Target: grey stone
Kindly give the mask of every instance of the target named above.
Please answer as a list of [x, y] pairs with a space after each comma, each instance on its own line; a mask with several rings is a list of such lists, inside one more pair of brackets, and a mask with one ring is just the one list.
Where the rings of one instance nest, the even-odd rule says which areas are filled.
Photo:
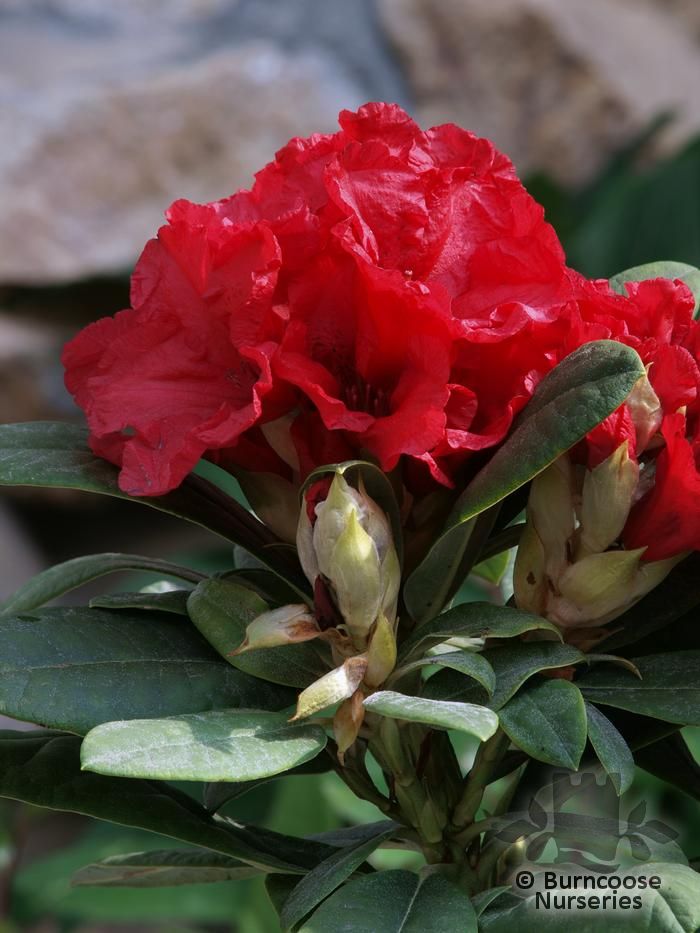
[[[21, 4], [0, 0], [0, 247], [0, 283], [59, 282], [129, 267], [162, 221], [163, 210], [179, 196], [205, 201], [224, 196], [251, 183], [252, 177], [290, 137], [335, 129], [338, 110], [359, 105], [367, 93], [337, 56], [308, 46], [294, 48], [282, 37], [274, 42], [255, 37], [252, 27], [237, 34], [234, 27], [239, 4], [230, 0], [178, 0], [174, 3], [131, 0], [123, 4], [106, 4], [99, 0], [31, 0]], [[149, 18], [155, 7], [165, 12]]]
[[451, 120], [491, 138], [516, 161], [519, 170], [542, 169], [564, 182], [579, 182], [590, 177], [615, 150], [642, 132], [661, 112], [672, 111], [677, 115], [659, 143], [667, 150], [700, 129], [700, 53], [694, 32], [688, 29], [690, 11], [698, 8], [696, 1], [674, 0], [672, 8], [663, 0], [491, 0], [380, 0], [382, 22], [405, 66], [416, 99], [418, 116], [424, 123], [433, 124]]

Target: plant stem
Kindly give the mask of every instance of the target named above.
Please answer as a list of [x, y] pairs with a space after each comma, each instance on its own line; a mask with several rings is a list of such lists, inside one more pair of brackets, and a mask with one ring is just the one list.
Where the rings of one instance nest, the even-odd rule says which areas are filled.
[[502, 730], [498, 729], [490, 739], [479, 747], [474, 764], [467, 778], [462, 796], [454, 809], [452, 816], [452, 835], [456, 840], [461, 842], [460, 836], [473, 822], [482, 800], [484, 791], [489, 782], [494, 769], [497, 764], [506, 751], [509, 743], [509, 739]]

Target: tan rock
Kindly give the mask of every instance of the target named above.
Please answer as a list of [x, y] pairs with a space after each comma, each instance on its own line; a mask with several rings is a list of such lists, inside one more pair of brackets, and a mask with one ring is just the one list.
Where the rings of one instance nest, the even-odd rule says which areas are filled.
[[578, 182], [592, 175], [614, 151], [650, 124], [661, 112], [672, 110], [678, 115], [663, 143], [672, 147], [700, 128], [700, 48], [687, 26], [687, 16], [699, 6], [674, 0], [675, 16], [662, 0], [488, 0], [379, 0], [384, 27], [403, 60], [418, 103], [418, 115], [426, 125], [452, 120], [491, 138], [514, 159], [520, 170], [543, 169], [565, 182]]
[[[254, 42], [154, 71], [160, 40], [156, 34], [148, 63], [125, 60], [118, 75], [112, 63], [100, 69], [95, 45], [68, 44], [94, 81], [80, 81], [80, 69], [71, 58], [71, 77], [52, 88], [51, 76], [55, 71], [38, 62], [33, 70], [15, 60], [12, 81], [0, 75], [0, 282], [57, 282], [128, 267], [161, 223], [164, 209], [179, 196], [204, 201], [224, 196], [252, 182], [252, 177], [290, 137], [335, 128], [339, 109], [361, 103], [357, 90], [337, 73], [331, 60], [308, 53], [293, 56], [268, 43]], [[56, 44], [42, 37], [35, 51], [57, 55]], [[0, 58], [2, 62], [4, 33], [0, 32]]]

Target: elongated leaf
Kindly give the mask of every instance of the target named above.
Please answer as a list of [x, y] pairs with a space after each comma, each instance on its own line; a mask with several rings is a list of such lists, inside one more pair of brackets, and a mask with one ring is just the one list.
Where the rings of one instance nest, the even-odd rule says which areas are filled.
[[354, 460], [341, 463], [322, 466], [310, 473], [302, 486], [302, 495], [314, 482], [339, 472], [352, 487], [359, 489], [361, 481], [369, 496], [385, 511], [391, 523], [395, 547], [401, 564], [403, 560], [403, 526], [395, 491], [387, 475], [374, 464], [360, 460]]
[[472, 898], [472, 903], [478, 919], [490, 904], [494, 902], [499, 896], [505, 892], [511, 892], [511, 887], [504, 885], [488, 889], [479, 893]]
[[540, 672], [579, 663], [586, 660], [586, 656], [572, 646], [555, 642], [543, 642], [526, 643], [520, 642], [485, 651], [483, 656], [491, 666], [495, 676], [495, 687], [490, 698], [473, 682], [456, 676], [450, 672], [438, 673], [427, 682], [422, 694], [435, 699], [452, 700], [484, 704], [495, 710], [500, 709], [530, 677]]
[[481, 654], [464, 650], [429, 656], [424, 657], [410, 663], [394, 672], [388, 683], [392, 685], [398, 682], [406, 675], [419, 668], [434, 665], [453, 670], [472, 678], [480, 684], [488, 694], [492, 694], [496, 685], [496, 677], [493, 669], [486, 658]]
[[266, 565], [302, 589], [307, 589], [307, 583], [296, 560], [278, 546], [280, 542], [267, 528], [237, 502], [210, 481], [192, 474], [174, 491], [159, 497], [131, 497], [118, 488], [118, 468], [93, 455], [87, 444], [88, 433], [83, 427], [59, 422], [32, 422], [34, 423], [0, 425], [0, 485], [22, 485], [67, 488], [112, 496], [148, 506], [205, 527], [227, 539], [242, 545]]
[[383, 829], [379, 828], [376, 834], [354, 846], [349, 846], [341, 849], [322, 862], [299, 882], [285, 901], [280, 917], [283, 928], [287, 930], [292, 928], [357, 870], [383, 841], [391, 837], [396, 827], [390, 824], [387, 829], [386, 823]]
[[101, 576], [117, 572], [129, 571], [152, 572], [161, 577], [175, 577], [195, 584], [207, 578], [204, 574], [157, 559], [136, 555], [113, 553], [100, 553], [72, 559], [47, 569], [28, 581], [0, 606], [0, 618], [39, 608], [57, 597]]
[[665, 737], [640, 749], [635, 756], [637, 765], [655, 776], [679, 789], [697, 801], [700, 800], [700, 768], [681, 734], [678, 733]]
[[642, 676], [641, 680], [625, 669], [608, 666], [596, 668], [579, 679], [578, 683], [586, 698], [596, 704], [608, 705], [670, 722], [686, 725], [700, 725], [700, 651], [684, 651], [653, 655], [632, 659]]
[[284, 708], [294, 701], [293, 692], [246, 675], [223, 662], [192, 627], [161, 613], [152, 614], [71, 608], [56, 608], [4, 619], [0, 624], [3, 637], [0, 646], [0, 710], [8, 716], [83, 734], [99, 724], [114, 720], [197, 712], [215, 708], [242, 707]]
[[[484, 933], [561, 933], [562, 929], [576, 933], [598, 933], [609, 930], [613, 933], [683, 933], [696, 930], [700, 924], [700, 876], [686, 865], [658, 862], [624, 870], [625, 877], [643, 876], [647, 878], [653, 875], [661, 878], [660, 890], [645, 887], [637, 890], [642, 899], [640, 909], [631, 909], [620, 906], [621, 898], [607, 904], [604, 910], [599, 909], [566, 911], [566, 918], [563, 924], [561, 910], [546, 909], [547, 900], [535, 906], [536, 895], [522, 897], [505, 893], [486, 909], [480, 918], [480, 930]], [[566, 893], [593, 894], [579, 886], [578, 891], [573, 888]], [[542, 891], [542, 882], [535, 880], [535, 889]], [[552, 890], [550, 896], [560, 892]]]
[[72, 812], [154, 832], [240, 859], [268, 870], [297, 873], [313, 867], [332, 853], [333, 849], [318, 842], [307, 842], [258, 828], [217, 820], [187, 796], [165, 784], [151, 781], [117, 779], [82, 771], [80, 767], [80, 739], [75, 736], [44, 732], [0, 732], [0, 796], [47, 808]]
[[147, 719], [106, 723], [90, 731], [82, 744], [81, 759], [83, 768], [112, 776], [199, 781], [251, 781], [281, 773], [306, 762], [324, 749], [327, 739], [322, 727], [312, 724], [290, 724], [286, 715], [273, 712], [249, 710], [216, 710], [204, 713], [171, 717], [165, 719]]
[[407, 933], [425, 933], [429, 931], [457, 931], [461, 933], [477, 933], [477, 919], [469, 897], [440, 874], [417, 875], [401, 869], [376, 873], [355, 880], [340, 889], [323, 903], [301, 929], [301, 933]]
[[672, 261], [657, 261], [631, 268], [617, 274], [610, 278], [609, 283], [612, 289], [620, 294], [627, 295], [626, 283], [643, 281], [656, 278], [680, 279], [688, 286], [695, 296], [695, 312], [697, 312], [700, 295], [700, 270], [693, 266], [685, 263]]
[[331, 666], [330, 656], [325, 664], [317, 646], [309, 642], [247, 652], [241, 655], [232, 656], [233, 651], [244, 641], [247, 625], [269, 607], [255, 592], [229, 579], [211, 579], [197, 586], [188, 599], [188, 610], [193, 623], [218, 653], [237, 669], [271, 682], [299, 688], [304, 688], [327, 672]]
[[107, 857], [101, 861], [88, 865], [74, 873], [70, 884], [80, 887], [125, 887], [148, 888], [208, 883], [246, 879], [261, 873], [261, 869], [239, 860], [216, 853], [193, 850], [159, 850]]
[[187, 600], [190, 590], [179, 589], [162, 592], [131, 592], [103, 595], [90, 599], [89, 608], [100, 608], [114, 610], [138, 610], [164, 612], [187, 617]]
[[472, 602], [459, 605], [443, 613], [419, 628], [403, 643], [399, 652], [399, 662], [403, 662], [426, 651], [430, 647], [454, 637], [491, 638], [511, 638], [533, 630], [541, 630], [551, 632], [561, 639], [561, 634], [555, 625], [540, 617], [531, 613], [508, 607], [500, 607], [486, 602]]
[[367, 710], [390, 718], [423, 723], [442, 729], [452, 729], [469, 733], [485, 741], [492, 736], [498, 727], [498, 716], [489, 709], [471, 704], [445, 702], [409, 696], [391, 691], [379, 691], [366, 698], [364, 704]]
[[250, 781], [234, 782], [214, 782], [205, 784], [203, 796], [203, 803], [208, 812], [217, 812], [229, 802], [268, 782], [283, 778], [326, 773], [333, 769], [333, 762], [326, 750], [312, 759], [285, 772]]
[[619, 796], [629, 789], [633, 781], [635, 772], [635, 763], [631, 752], [623, 737], [615, 727], [594, 705], [585, 702], [588, 726], [588, 736], [595, 752], [603, 767], [609, 776]]
[[[614, 341], [596, 341], [580, 347], [567, 357], [544, 378], [520, 416], [513, 431], [459, 498], [447, 522], [445, 530], [422, 563], [409, 578], [405, 586], [405, 599], [410, 613], [418, 623], [434, 617], [443, 608], [434, 581], [450, 575], [452, 564], [461, 560], [463, 525], [500, 501], [530, 480], [583, 437], [621, 404], [645, 370], [636, 352]], [[454, 540], [454, 556], [450, 561], [448, 544]]]
[[577, 769], [586, 744], [587, 724], [584, 702], [580, 692], [574, 684], [557, 678], [531, 685], [511, 699], [499, 712], [501, 726], [513, 743], [537, 760], [569, 769]]

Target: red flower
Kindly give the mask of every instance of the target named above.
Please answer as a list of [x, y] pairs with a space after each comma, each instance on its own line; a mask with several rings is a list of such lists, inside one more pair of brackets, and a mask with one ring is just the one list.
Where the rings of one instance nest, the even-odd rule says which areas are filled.
[[201, 214], [187, 223], [176, 209], [170, 216], [172, 226], [162, 228], [158, 239], [147, 244], [132, 279], [132, 309], [90, 325], [65, 347], [66, 384], [88, 416], [94, 452], [121, 465], [120, 487], [133, 495], [159, 495], [177, 486], [205, 452], [231, 446], [262, 414], [262, 400], [272, 389], [271, 359], [275, 324], [271, 301], [279, 262], [278, 247], [267, 229], [250, 225], [228, 232], [214, 215]]
[[683, 413], [667, 415], [661, 428], [665, 445], [656, 458], [645, 467], [654, 471], [653, 488], [633, 509], [624, 531], [625, 545], [629, 548], [647, 547], [643, 558], [648, 561], [660, 560], [691, 550], [700, 549], [700, 438], [696, 435], [691, 442], [686, 438], [687, 424]]
[[[292, 140], [257, 177], [253, 189], [205, 206], [176, 202], [167, 214], [169, 223], [146, 248], [133, 276], [132, 310], [89, 327], [69, 344], [64, 355], [67, 385], [87, 414], [93, 449], [122, 466], [120, 485], [132, 494], [160, 494], [176, 486], [202, 455], [226, 465], [271, 470], [296, 480], [328, 457], [372, 456], [388, 471], [408, 459], [447, 486], [469, 452], [497, 444], [555, 357], [548, 329], [559, 321], [573, 293], [558, 239], [515, 175], [512, 164], [488, 142], [450, 124], [424, 132], [396, 105], [368, 104], [355, 114], [343, 111], [337, 134]], [[518, 350], [518, 335], [528, 335], [528, 351]]]

